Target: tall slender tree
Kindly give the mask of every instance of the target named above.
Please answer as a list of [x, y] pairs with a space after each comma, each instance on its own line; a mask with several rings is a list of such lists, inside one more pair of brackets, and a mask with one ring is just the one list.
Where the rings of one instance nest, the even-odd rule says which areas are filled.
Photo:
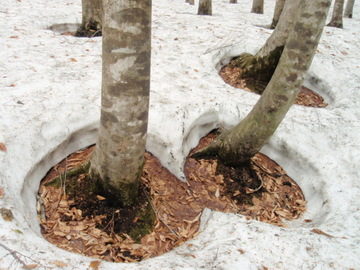
[[126, 1], [104, 0], [103, 50], [102, 54], [103, 60], [101, 104], [101, 115], [98, 142], [90, 161], [91, 177], [99, 182], [109, 194], [111, 194], [117, 204], [127, 206], [135, 203], [139, 190], [139, 185], [143, 167], [148, 118], [150, 79], [151, 37], [151, 0], [132, 0]]
[[96, 36], [101, 36], [102, 25], [103, 7], [103, 0], [82, 0], [82, 22], [80, 26], [75, 35], [78, 36], [85, 36], [89, 37]]
[[212, 15], [212, 0], [199, 0], [198, 13], [198, 15]]
[[251, 13], [263, 14], [264, 12], [264, 0], [253, 0], [252, 9], [251, 8]]
[[331, 21], [326, 25], [329, 26], [339, 28], [343, 28], [343, 12], [344, 0], [335, 0], [335, 2], [334, 6]]
[[311, 63], [321, 36], [325, 21], [331, 2], [331, 0], [301, 0], [298, 10], [295, 22], [281, 56], [280, 62], [273, 76], [266, 89], [250, 113], [236, 126], [232, 129], [223, 133], [209, 146], [203, 150], [195, 154], [194, 157], [203, 157], [209, 155], [217, 155], [226, 163], [232, 166], [238, 166], [245, 162], [262, 148], [273, 134], [285, 116], [291, 106], [297, 95], [305, 77], [307, 71]]
[[347, 18], [352, 18], [353, 14], [353, 9], [355, 0], [348, 0], [345, 8], [344, 16]]
[[271, 25], [270, 26], [271, 29], [275, 29], [276, 25], [277, 26], [280, 16], [281, 15], [285, 4], [285, 0], [277, 0], [276, 3], [274, 11], [274, 13]]

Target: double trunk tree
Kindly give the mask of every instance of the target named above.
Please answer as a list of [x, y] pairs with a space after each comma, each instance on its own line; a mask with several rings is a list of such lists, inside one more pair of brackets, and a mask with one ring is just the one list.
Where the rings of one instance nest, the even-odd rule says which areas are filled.
[[273, 134], [283, 119], [296, 98], [315, 53], [325, 22], [326, 17], [332, 0], [301, 0], [297, 10], [295, 21], [275, 72], [261, 97], [248, 115], [236, 126], [232, 129], [221, 134], [208, 147], [193, 156], [197, 158], [217, 155], [227, 164], [233, 166], [238, 166], [247, 161], [260, 150]]
[[96, 148], [90, 160], [90, 171], [92, 179], [100, 183], [113, 198], [115, 204], [126, 206], [134, 204], [138, 194], [143, 165], [147, 130], [149, 101], [150, 81], [151, 33], [151, 0], [132, 0], [126, 1], [104, 0], [103, 37], [103, 53], [101, 108], [99, 135]]

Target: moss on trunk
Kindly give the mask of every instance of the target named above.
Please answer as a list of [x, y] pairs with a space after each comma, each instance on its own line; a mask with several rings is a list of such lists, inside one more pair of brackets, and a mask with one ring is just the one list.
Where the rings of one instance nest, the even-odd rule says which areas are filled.
[[258, 57], [247, 53], [242, 54], [232, 63], [242, 69], [241, 78], [244, 79], [251, 78], [255, 80], [254, 86], [253, 87], [255, 92], [260, 94], [264, 91], [260, 87], [256, 87], [256, 84], [267, 84], [272, 77], [279, 62], [282, 53], [285, 46], [281, 46], [274, 49], [268, 56], [262, 57]]

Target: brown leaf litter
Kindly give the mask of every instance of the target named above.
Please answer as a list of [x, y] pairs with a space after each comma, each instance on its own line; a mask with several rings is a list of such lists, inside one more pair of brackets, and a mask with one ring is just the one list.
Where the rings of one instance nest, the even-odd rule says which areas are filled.
[[[253, 87], [251, 86], [254, 82], [254, 80], [250, 78], [244, 79], [240, 79], [240, 77], [242, 70], [241, 68], [234, 65], [232, 61], [227, 65], [226, 65], [221, 69], [219, 74], [225, 82], [234, 87], [243, 89], [247, 91], [254, 92]], [[298, 95], [294, 102], [294, 104], [311, 107], [319, 108], [326, 107], [328, 104], [324, 100], [319, 94], [304, 86], [302, 86]], [[256, 82], [258, 88], [266, 89], [266, 83], [262, 83]]]
[[[37, 208], [43, 235], [50, 242], [57, 246], [66, 250], [99, 259], [117, 262], [132, 262], [139, 261], [163, 254], [180, 245], [198, 234], [201, 214], [204, 208], [208, 208], [218, 211], [244, 214], [249, 218], [285, 227], [284, 220], [298, 218], [305, 210], [306, 202], [300, 189], [279, 165], [264, 155], [258, 153], [251, 161], [252, 175], [256, 175], [258, 186], [249, 185], [242, 189], [232, 189], [234, 181], [227, 175], [219, 174], [218, 167], [221, 162], [215, 159], [209, 160], [188, 158], [185, 165], [185, 173], [188, 179], [186, 183], [180, 181], [166, 169], [162, 166], [158, 159], [149, 153], [145, 153], [145, 164], [142, 177], [142, 181], [146, 188], [146, 193], [156, 214], [156, 219], [153, 231], [144, 237], [137, 243], [126, 234], [107, 233], [99, 228], [104, 216], [84, 216], [82, 210], [76, 208], [66, 192], [66, 186], [57, 187], [44, 185], [65, 171], [73, 168], [88, 159], [94, 147], [77, 151], [52, 168], [41, 183]], [[203, 147], [217, 136], [212, 133], [202, 139], [198, 147]], [[85, 176], [80, 175], [78, 182]]]

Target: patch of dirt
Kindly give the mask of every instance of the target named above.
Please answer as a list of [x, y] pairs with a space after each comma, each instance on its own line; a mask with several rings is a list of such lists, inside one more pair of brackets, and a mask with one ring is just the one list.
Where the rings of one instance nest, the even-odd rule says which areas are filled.
[[[257, 80], [250, 78], [244, 79], [240, 79], [240, 77], [242, 70], [238, 67], [234, 65], [232, 61], [227, 65], [226, 65], [221, 69], [219, 74], [225, 82], [232, 86], [236, 88], [240, 88], [248, 91], [256, 93], [260, 93], [266, 88], [267, 84], [266, 82], [260, 82]], [[294, 104], [318, 108], [326, 107], [328, 104], [324, 102], [324, 99], [318, 94], [310, 89], [306, 88], [307, 87], [302, 86], [298, 95], [298, 96], [294, 102]]]
[[[155, 214], [156, 218], [152, 232], [137, 241], [128, 235], [126, 225], [141, 222], [141, 218], [136, 215], [136, 210], [128, 209], [126, 213], [106, 202], [107, 198], [100, 195], [101, 191], [94, 193], [92, 198], [84, 198], [80, 196], [71, 197], [71, 183], [77, 188], [82, 185], [86, 185], [86, 175], [82, 174], [77, 177], [67, 179], [61, 186], [45, 185], [50, 181], [65, 171], [75, 167], [88, 159], [94, 147], [76, 151], [50, 170], [41, 183], [39, 191], [37, 205], [38, 217], [44, 237], [51, 243], [69, 251], [100, 259], [116, 262], [132, 262], [144, 260], [165, 253], [189, 240], [199, 233], [200, 219], [204, 207], [218, 211], [236, 213], [240, 213], [254, 219], [285, 227], [284, 219], [288, 220], [297, 218], [305, 211], [306, 202], [300, 189], [279, 165], [264, 155], [258, 154], [249, 162], [249, 167], [239, 168], [229, 168], [216, 159], [202, 160], [198, 161], [192, 158], [188, 158], [185, 165], [185, 173], [188, 179], [186, 183], [180, 181], [161, 165], [158, 159], [149, 153], [145, 153], [145, 162], [142, 179], [141, 197], [145, 205], [149, 203]], [[216, 137], [216, 133], [211, 133], [200, 141], [199, 145], [194, 151], [203, 147], [212, 141]]]

